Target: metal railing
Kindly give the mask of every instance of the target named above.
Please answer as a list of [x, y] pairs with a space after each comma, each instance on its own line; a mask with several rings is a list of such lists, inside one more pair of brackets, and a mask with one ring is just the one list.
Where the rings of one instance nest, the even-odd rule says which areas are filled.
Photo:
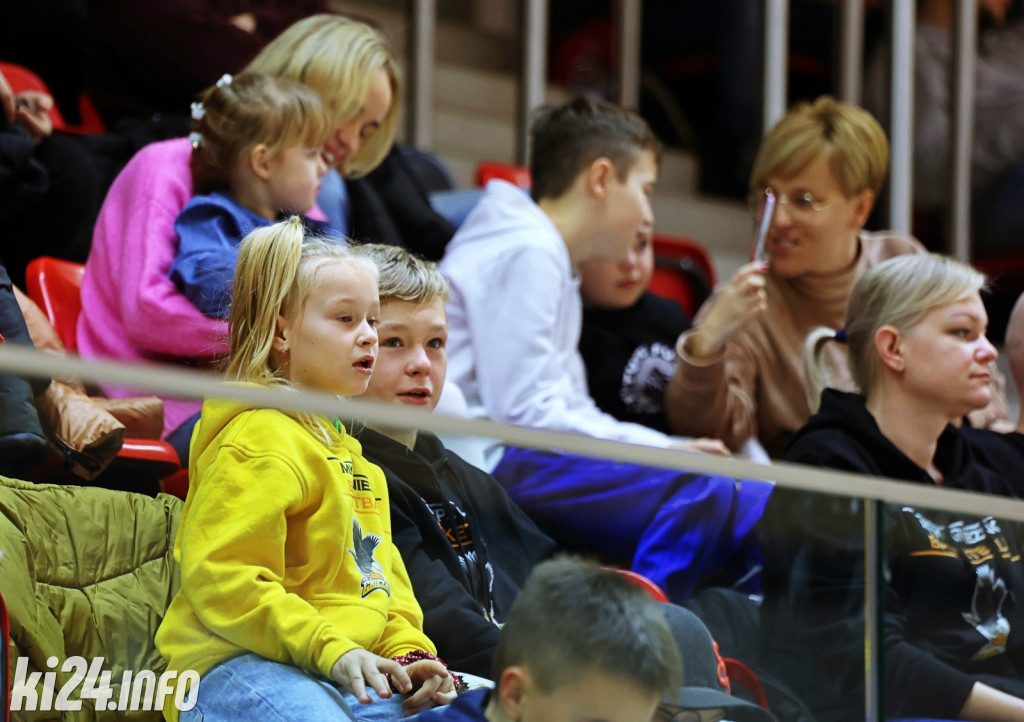
[[[889, 229], [910, 233], [913, 215], [913, 119], [915, 20], [915, 0], [894, 0], [890, 5], [891, 52], [889, 132], [891, 159], [886, 205]], [[972, 144], [976, 27], [975, 0], [956, 0], [953, 105], [948, 230], [948, 253], [963, 261], [970, 261], [970, 158]], [[432, 141], [432, 95], [436, 0], [410, 0], [410, 47], [408, 132], [413, 143], [428, 148]], [[528, 156], [528, 125], [531, 112], [544, 101], [547, 63], [547, 19], [549, 0], [521, 0], [521, 75], [516, 124], [516, 162], [526, 163]], [[790, 0], [765, 0], [763, 71], [764, 76], [762, 126], [769, 129], [785, 112], [787, 103], [788, 31], [790, 16]], [[636, 108], [639, 103], [642, 0], [615, 0], [617, 99], [624, 107]], [[837, 96], [850, 102], [860, 103], [862, 89], [865, 0], [838, 0], [839, 25], [837, 61]]]
[[683, 471], [705, 472], [740, 479], [762, 479], [779, 486], [814, 493], [863, 499], [865, 512], [864, 541], [865, 567], [864, 615], [866, 720], [881, 720], [879, 690], [881, 609], [880, 564], [882, 551], [878, 523], [881, 504], [893, 504], [1024, 522], [1024, 501], [958, 490], [786, 463], [763, 464], [732, 458], [694, 454], [668, 449], [647, 447], [571, 434], [548, 432], [478, 419], [465, 419], [352, 398], [342, 399], [322, 392], [292, 391], [226, 384], [213, 374], [184, 368], [108, 361], [88, 361], [39, 353], [29, 348], [8, 345], [0, 348], [0, 372], [58, 378], [77, 378], [88, 383], [106, 383], [184, 398], [210, 397], [241, 400], [255, 406], [288, 410], [304, 409], [336, 417], [355, 418], [369, 425], [395, 429], [414, 428], [441, 434], [491, 438], [507, 444], [526, 448], [553, 449], [589, 457]]

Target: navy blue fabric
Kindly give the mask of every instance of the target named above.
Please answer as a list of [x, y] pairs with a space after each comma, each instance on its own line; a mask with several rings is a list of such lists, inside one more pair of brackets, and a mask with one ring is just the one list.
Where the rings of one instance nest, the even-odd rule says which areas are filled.
[[430, 709], [406, 719], [420, 722], [469, 722], [486, 720], [485, 710], [489, 700], [491, 689], [479, 689], [461, 695], [449, 705]]
[[[230, 304], [232, 286], [239, 245], [248, 233], [259, 227], [270, 225], [274, 222], [264, 218], [242, 206], [226, 192], [220, 191], [209, 194], [193, 196], [175, 221], [175, 230], [179, 240], [178, 251], [170, 271], [170, 277], [180, 291], [205, 315], [212, 318], [226, 318]], [[303, 219], [306, 226], [314, 232], [329, 234], [329, 227], [327, 223]]]
[[188, 468], [190, 443], [193, 431], [200, 418], [201, 412], [198, 412], [182, 422], [181, 425], [169, 434], [165, 439], [175, 450], [178, 454], [181, 465], [186, 468]]
[[508, 447], [493, 474], [505, 487], [514, 501], [532, 516], [563, 529], [599, 550], [613, 556], [631, 558], [631, 568], [658, 583], [675, 603], [685, 603], [706, 575], [728, 572], [735, 580], [760, 567], [760, 553], [756, 545], [753, 530], [764, 509], [772, 489], [770, 482], [755, 480], [738, 481], [728, 477], [612, 462], [565, 454]]

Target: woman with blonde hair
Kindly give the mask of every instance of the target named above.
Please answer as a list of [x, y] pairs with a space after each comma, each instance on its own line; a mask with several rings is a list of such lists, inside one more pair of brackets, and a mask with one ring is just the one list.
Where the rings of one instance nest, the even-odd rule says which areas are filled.
[[[869, 268], [891, 257], [925, 250], [913, 237], [893, 232], [868, 233], [863, 229], [883, 185], [888, 165], [889, 145], [879, 123], [864, 109], [826, 96], [794, 106], [764, 137], [751, 174], [751, 209], [759, 222], [770, 197], [776, 206], [765, 244], [765, 256], [743, 266], [699, 311], [693, 329], [679, 337], [677, 370], [666, 391], [665, 409], [670, 428], [678, 435], [718, 437], [735, 450], [751, 437], [759, 440], [771, 456], [778, 457], [789, 438], [811, 415], [805, 399], [801, 353], [806, 335], [817, 326], [841, 327], [853, 284]], [[1001, 390], [990, 408], [972, 414], [974, 424], [984, 426], [1007, 415]], [[840, 377], [846, 376], [840, 354], [833, 363]]]
[[[867, 271], [852, 290], [844, 330], [816, 330], [807, 342], [808, 377], [821, 407], [791, 440], [783, 455], [784, 460], [870, 475], [1013, 497], [1012, 483], [977, 461], [957, 421], [992, 402], [990, 367], [998, 353], [985, 336], [988, 319], [980, 294], [985, 279], [979, 272], [944, 256], [924, 254], [893, 258]], [[1021, 556], [1022, 528], [1017, 524], [971, 514], [888, 506], [885, 516], [884, 623], [884, 686], [888, 713], [894, 716], [979, 720], [1019, 719], [1024, 712], [1024, 574]], [[863, 718], [864, 640], [864, 523], [860, 500], [776, 488], [760, 524], [760, 538], [764, 555], [762, 625], [762, 650], [822, 721]], [[825, 349], [838, 340], [847, 344], [849, 369], [860, 394], [822, 388]]]
[[[226, 352], [226, 324], [201, 313], [176, 287], [168, 276], [178, 247], [173, 221], [195, 192], [189, 166], [194, 146], [187, 137], [149, 144], [136, 154], [113, 183], [100, 211], [82, 285], [82, 309], [77, 332], [78, 347], [83, 357], [141, 362], [162, 361], [198, 367], [208, 367]], [[340, 15], [315, 15], [293, 24], [262, 50], [247, 68], [302, 83], [316, 91], [327, 110], [330, 131], [323, 152], [333, 168], [324, 178], [317, 206], [306, 214], [314, 220], [326, 220], [339, 236], [354, 231], [364, 234], [360, 217], [388, 215], [379, 198], [369, 203], [353, 186], [347, 198], [348, 214], [342, 213], [341, 178], [362, 176], [378, 165], [392, 147], [401, 93], [399, 73], [384, 36], [368, 25]], [[188, 441], [200, 406], [197, 401], [165, 397], [163, 434], [187, 460]], [[132, 391], [105, 385], [107, 396], [126, 396]], [[403, 203], [414, 204], [414, 194], [402, 194]], [[393, 236], [374, 240], [399, 243], [404, 239]], [[203, 109], [195, 105], [192, 114], [202, 116]]]

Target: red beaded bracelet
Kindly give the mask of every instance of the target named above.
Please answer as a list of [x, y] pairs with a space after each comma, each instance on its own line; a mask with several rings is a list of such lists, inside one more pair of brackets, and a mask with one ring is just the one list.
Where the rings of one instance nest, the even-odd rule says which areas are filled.
[[[392, 659], [404, 667], [414, 662], [424, 660], [431, 660], [440, 662], [448, 670], [453, 682], [454, 688], [457, 692], [461, 690], [464, 684], [461, 676], [451, 671], [447, 664], [439, 657], [431, 653], [424, 650], [414, 650], [406, 654], [392, 657]], [[390, 675], [387, 676], [390, 684]]]

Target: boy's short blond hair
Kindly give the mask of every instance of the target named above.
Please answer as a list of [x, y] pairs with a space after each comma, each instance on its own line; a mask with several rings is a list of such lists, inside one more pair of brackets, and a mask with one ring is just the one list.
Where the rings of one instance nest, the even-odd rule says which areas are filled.
[[356, 246], [356, 252], [372, 260], [376, 266], [379, 274], [378, 284], [381, 305], [392, 301], [405, 301], [417, 303], [425, 303], [438, 299], [446, 303], [450, 296], [450, 287], [448, 281], [439, 270], [436, 263], [425, 260], [405, 249], [394, 245], [366, 243]]
[[872, 190], [877, 197], [883, 185], [889, 162], [889, 145], [883, 129], [871, 113], [858, 106], [825, 95], [812, 102], [796, 103], [763, 139], [755, 159], [750, 181], [751, 192], [759, 192], [767, 186], [769, 177], [792, 178], [817, 159], [824, 158], [845, 196], [849, 198], [866, 189]]

